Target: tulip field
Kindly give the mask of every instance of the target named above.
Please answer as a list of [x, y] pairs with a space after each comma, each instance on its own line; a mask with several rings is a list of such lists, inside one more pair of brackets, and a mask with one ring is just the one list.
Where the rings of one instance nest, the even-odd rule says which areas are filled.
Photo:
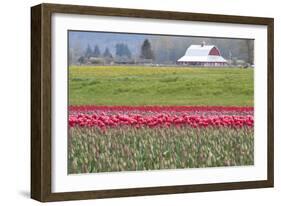
[[146, 170], [185, 168], [252, 165], [254, 160], [253, 151], [254, 145], [253, 126], [254, 128], [253, 107], [149, 107], [117, 107], [89, 106], [75, 107], [69, 109], [70, 113], [69, 118], [69, 142], [70, 146], [69, 155], [69, 173], [107, 172], [116, 171], [123, 171]]
[[[91, 68], [70, 68], [69, 83], [68, 140], [68, 174], [106, 172], [194, 168], [254, 165], [254, 124], [253, 87], [252, 71], [217, 69], [212, 71], [203, 69], [166, 68], [168, 69], [142, 68], [101, 67]], [[231, 85], [226, 85], [227, 81]], [[162, 90], [165, 87], [167, 91]]]

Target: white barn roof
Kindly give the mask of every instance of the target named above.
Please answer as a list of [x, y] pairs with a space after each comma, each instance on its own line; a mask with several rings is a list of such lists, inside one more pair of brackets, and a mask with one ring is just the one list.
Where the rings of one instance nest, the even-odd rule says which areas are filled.
[[213, 45], [191, 45], [186, 51], [185, 55], [179, 59], [178, 58], [178, 62], [227, 62], [222, 56], [218, 55], [209, 55], [210, 51], [214, 48], [218, 49]]

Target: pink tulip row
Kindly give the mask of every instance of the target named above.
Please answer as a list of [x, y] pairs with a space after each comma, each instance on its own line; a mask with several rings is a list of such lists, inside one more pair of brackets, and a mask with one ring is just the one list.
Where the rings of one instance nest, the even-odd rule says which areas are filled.
[[130, 114], [128, 115], [126, 114], [108, 115], [104, 113], [102, 114], [93, 114], [91, 115], [87, 114], [69, 115], [69, 126], [72, 127], [78, 126], [83, 127], [98, 127], [104, 129], [108, 127], [127, 126], [132, 126], [136, 128], [143, 127], [159, 127], [182, 126], [187, 125], [195, 128], [200, 127], [231, 127], [235, 128], [248, 127], [254, 127], [254, 119], [252, 115], [240, 116], [231, 115], [211, 116], [185, 115], [187, 114], [177, 115], [162, 114], [150, 115]]

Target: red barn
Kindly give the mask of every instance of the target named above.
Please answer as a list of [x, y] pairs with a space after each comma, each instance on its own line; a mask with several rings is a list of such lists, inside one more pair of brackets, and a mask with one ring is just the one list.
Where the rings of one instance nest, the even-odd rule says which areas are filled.
[[226, 66], [227, 62], [221, 55], [219, 50], [216, 46], [212, 45], [206, 45], [203, 43], [200, 45], [191, 45], [186, 51], [185, 55], [179, 59], [178, 58], [177, 63], [185, 65], [193, 66], [197, 66], [216, 67]]

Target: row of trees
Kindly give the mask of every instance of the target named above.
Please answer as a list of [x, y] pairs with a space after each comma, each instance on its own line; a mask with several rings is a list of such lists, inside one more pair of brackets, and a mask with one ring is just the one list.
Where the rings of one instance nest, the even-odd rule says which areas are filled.
[[[130, 39], [125, 43], [118, 43], [118, 38], [107, 41], [107, 43], [96, 41], [99, 44], [105, 46], [105, 48], [102, 52], [98, 45], [92, 47], [86, 42], [82, 43], [82, 39], [73, 43], [73, 45], [69, 49], [69, 60], [70, 64], [77, 64], [78, 58], [80, 63], [85, 62], [89, 59], [97, 58], [108, 59], [113, 62], [118, 62], [118, 59], [124, 59], [128, 61], [132, 60], [133, 61], [152, 60], [151, 62], [158, 64], [174, 64], [179, 58], [183, 56], [188, 47], [193, 44], [201, 44], [203, 40], [209, 45], [216, 45], [219, 49], [223, 57], [230, 60], [234, 63], [242, 60], [247, 63], [252, 64], [254, 63], [254, 41], [245, 39], [231, 39], [215, 38], [193, 37], [187, 37], [155, 36], [150, 36], [149, 39], [134, 40]], [[85, 45], [83, 50], [83, 44]]]
[[112, 54], [110, 52], [108, 48], [107, 47], [102, 55], [99, 48], [97, 45], [93, 48], [95, 49], [93, 51], [90, 45], [88, 45], [86, 49], [84, 57], [86, 58], [95, 57], [107, 57], [112, 58]]
[[[117, 43], [115, 46], [115, 54], [114, 58], [113, 56], [109, 49], [106, 47], [103, 53], [101, 51], [98, 45], [95, 45], [93, 50], [89, 44], [88, 45], [84, 53], [84, 55], [80, 56], [78, 60], [79, 63], [82, 64], [87, 62], [87, 60], [97, 61], [98, 58], [107, 60], [112, 61], [114, 61], [114, 59], [123, 58], [130, 59], [132, 58], [132, 54], [127, 44], [123, 43]], [[148, 39], [145, 39], [140, 49], [140, 53], [139, 58], [142, 59], [147, 59], [154, 60], [154, 54], [152, 49], [151, 44]]]

